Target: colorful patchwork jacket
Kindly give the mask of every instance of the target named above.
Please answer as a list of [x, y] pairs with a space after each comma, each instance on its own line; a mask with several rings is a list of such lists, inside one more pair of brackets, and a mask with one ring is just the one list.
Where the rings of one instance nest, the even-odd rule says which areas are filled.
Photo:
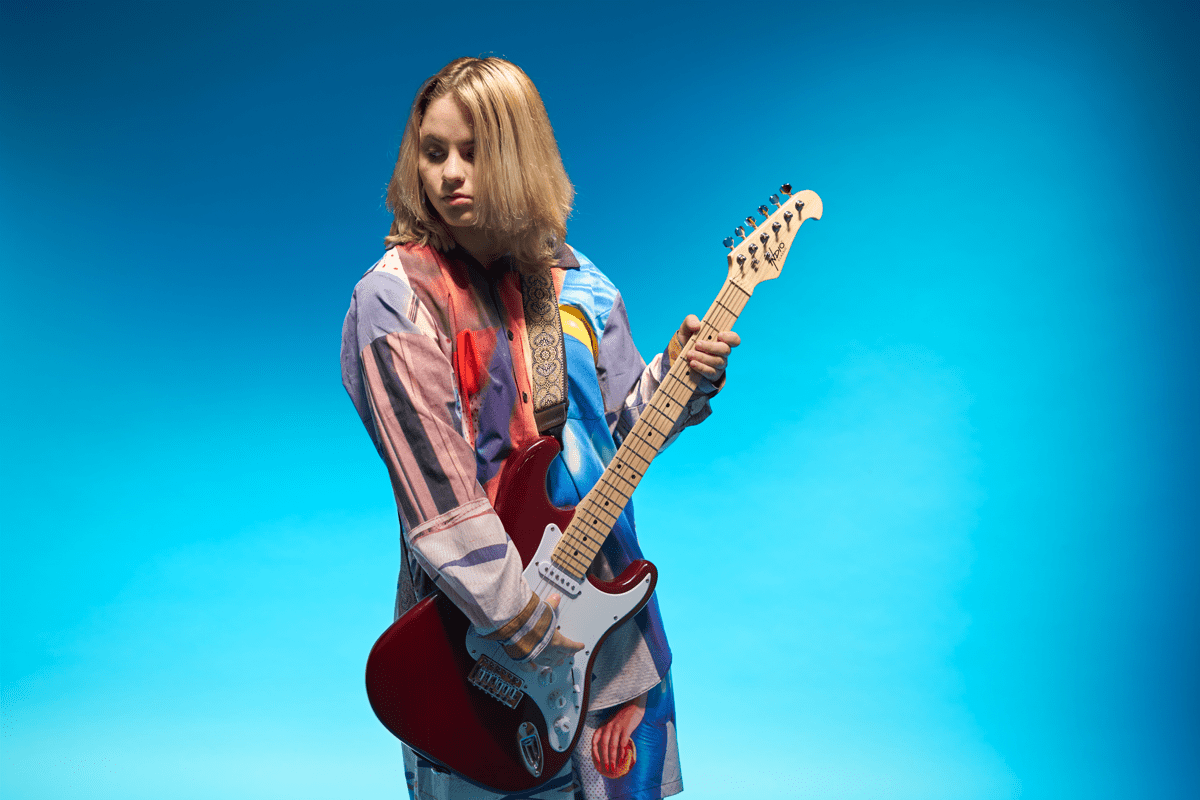
[[[461, 248], [445, 254], [428, 247], [408, 245], [393, 248], [358, 282], [343, 326], [342, 380], [390, 475], [399, 514], [404, 561], [398, 583], [397, 616], [437, 587], [448, 594], [482, 634], [500, 641], [514, 658], [528, 658], [540, 651], [553, 633], [554, 611], [525, 583], [520, 558], [492, 507], [502, 467], [511, 452], [537, 438], [520, 276], [504, 258], [485, 269]], [[564, 450], [551, 467], [547, 483], [553, 503], [573, 507], [594, 484], [670, 367], [662, 352], [647, 366], [633, 343], [623, 302], [614, 285], [584, 256], [565, 246], [552, 273], [562, 313], [568, 378], [569, 411], [563, 434]], [[622, 703], [652, 688], [668, 672], [671, 656], [654, 597], [642, 611], [611, 634], [597, 660], [591, 702], [596, 710]], [[591, 569], [602, 578], [612, 578], [641, 555], [629, 504]], [[704, 381], [671, 436], [708, 416], [713, 385]]]

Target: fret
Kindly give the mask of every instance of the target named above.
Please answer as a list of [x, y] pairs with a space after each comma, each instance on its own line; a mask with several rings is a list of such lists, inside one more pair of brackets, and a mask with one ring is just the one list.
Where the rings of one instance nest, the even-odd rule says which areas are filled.
[[563, 547], [563, 543], [561, 542], [554, 549], [551, 556], [551, 561], [559, 567], [581, 578], [586, 572], [591, 562], [586, 562], [571, 550]]
[[[631, 448], [630, 452], [628, 453], [629, 457], [635, 458], [642, 462], [642, 464], [639, 468], [635, 463], [630, 466], [636, 467], [638, 471], [644, 474], [646, 467], [648, 467], [653, 456], [647, 458]], [[646, 441], [635, 435], [632, 437], [642, 442]]]
[[[673, 426], [673, 421], [659, 408], [655, 405], [651, 404], [643, 413], [638, 422], [645, 421], [646, 425], [654, 430], [665, 438], [669, 435], [669, 431]], [[652, 413], [656, 414], [664, 419], [669, 423], [667, 431], [664, 431], [650, 419]]]
[[605, 518], [603, 524], [610, 528], [615, 522], [620, 513], [613, 513], [612, 509], [601, 505], [597, 503], [591, 503], [586, 506], [582, 503], [576, 508], [576, 514], [584, 513], [595, 520], [592, 525], [600, 524], [598, 518]]

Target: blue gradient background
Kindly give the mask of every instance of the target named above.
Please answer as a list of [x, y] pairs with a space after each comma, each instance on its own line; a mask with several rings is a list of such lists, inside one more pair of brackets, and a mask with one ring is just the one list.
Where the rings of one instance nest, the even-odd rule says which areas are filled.
[[661, 597], [673, 644], [687, 798], [1183, 798], [1200, 794], [1197, 682], [1197, 407], [1198, 16], [1193, 3], [1030, 3], [568, 5], [528, 2], [329, 6], [294, 4], [13, 4], [0, 4], [0, 323], [3, 327], [3, 794], [5, 798], [383, 798], [402, 794], [399, 748], [372, 716], [361, 687], [364, 655], [390, 619], [398, 534], [388, 479], [339, 384], [340, 323], [356, 278], [378, 257], [389, 220], [382, 199], [410, 98], [421, 80], [455, 55], [496, 53], [522, 64], [542, 91], [579, 196], [570, 238], [621, 286], [641, 345], [650, 356], [687, 311], [704, 311], [724, 275], [723, 236], [785, 179], [823, 195], [826, 218], [804, 226], [781, 280], [761, 286], [738, 327], [745, 339], [712, 419], [666, 452], [637, 499], [641, 539], [662, 570]]

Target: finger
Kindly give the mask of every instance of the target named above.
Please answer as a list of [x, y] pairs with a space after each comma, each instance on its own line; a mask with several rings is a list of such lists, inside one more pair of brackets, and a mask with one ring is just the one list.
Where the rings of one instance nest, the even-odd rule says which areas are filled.
[[583, 643], [570, 639], [561, 633], [561, 631], [556, 630], [552, 639], [550, 646], [557, 647], [570, 652], [575, 652], [583, 648]]
[[696, 315], [688, 314], [682, 322], [678, 332], [678, 338], [683, 345], [700, 329], [700, 322]]
[[596, 762], [600, 764], [606, 771], [611, 771], [608, 758], [608, 746], [607, 746], [610, 730], [607, 724], [598, 729], [594, 742], [596, 745], [597, 753]]
[[740, 335], [733, 331], [723, 331], [717, 336], [720, 340], [731, 347], [736, 347], [740, 345], [741, 341]]
[[557, 609], [561, 602], [561, 595], [558, 593], [551, 593], [545, 600], [546, 604], [552, 608]]
[[620, 730], [613, 737], [613, 747], [612, 745], [614, 770], [618, 768], [628, 748], [630, 739], [629, 733], [625, 730], [625, 726], [621, 726]]
[[702, 340], [694, 346], [692, 353], [698, 352], [716, 356], [724, 357], [729, 355], [732, 349], [730, 345], [720, 341]]
[[726, 366], [726, 360], [724, 357], [698, 353], [689, 355], [689, 364], [697, 371], [710, 376], [724, 370]]

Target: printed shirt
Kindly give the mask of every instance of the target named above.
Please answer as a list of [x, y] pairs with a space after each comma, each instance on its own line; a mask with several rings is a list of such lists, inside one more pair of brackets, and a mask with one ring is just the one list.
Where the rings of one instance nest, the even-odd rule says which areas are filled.
[[[461, 248], [445, 254], [428, 247], [406, 245], [392, 248], [357, 284], [343, 328], [342, 380], [390, 474], [400, 521], [405, 559], [398, 583], [397, 616], [437, 587], [449, 595], [482, 635], [500, 640], [514, 657], [527, 655], [550, 635], [540, 625], [552, 621], [548, 607], [526, 584], [519, 556], [492, 507], [505, 461], [513, 451], [537, 439], [520, 277], [506, 257], [485, 269]], [[547, 480], [550, 499], [558, 506], [574, 506], [596, 482], [671, 365], [663, 352], [646, 365], [633, 343], [624, 304], [614, 285], [585, 256], [566, 246], [559, 251], [560, 265], [551, 271], [563, 314], [569, 405], [562, 452], [552, 465]], [[655, 596], [644, 609], [613, 631], [595, 662], [590, 707], [600, 709], [623, 703], [655, 686], [668, 671], [671, 657]], [[605, 579], [621, 573], [632, 561], [642, 557], [629, 504], [590, 570]], [[708, 417], [713, 384], [703, 381], [667, 443], [684, 427]]]

